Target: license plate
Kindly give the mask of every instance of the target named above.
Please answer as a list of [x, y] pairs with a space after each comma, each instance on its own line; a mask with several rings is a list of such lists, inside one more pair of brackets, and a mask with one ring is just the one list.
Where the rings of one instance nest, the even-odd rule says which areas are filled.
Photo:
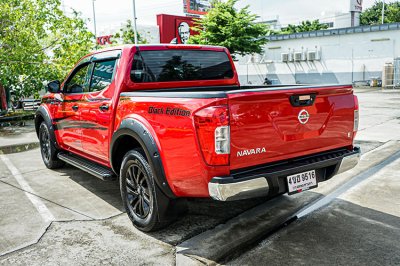
[[317, 187], [317, 181], [316, 174], [315, 170], [310, 170], [312, 171], [309, 171], [289, 176], [287, 176], [288, 188], [288, 194], [290, 195], [302, 192], [307, 190], [312, 189]]

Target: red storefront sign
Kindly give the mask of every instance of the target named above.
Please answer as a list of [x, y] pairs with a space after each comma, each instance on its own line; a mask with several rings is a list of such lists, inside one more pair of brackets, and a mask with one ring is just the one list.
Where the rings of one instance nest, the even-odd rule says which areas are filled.
[[96, 38], [96, 41], [98, 45], [101, 45], [112, 44], [111, 37], [114, 35], [107, 35], [105, 36], [100, 36]]

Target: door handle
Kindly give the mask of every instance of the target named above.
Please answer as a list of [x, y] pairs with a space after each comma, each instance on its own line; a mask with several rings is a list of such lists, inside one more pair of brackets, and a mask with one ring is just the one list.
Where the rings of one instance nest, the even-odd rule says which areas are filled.
[[99, 107], [100, 111], [104, 112], [109, 110], [109, 105], [103, 104], [105, 105], [102, 105]]
[[77, 111], [79, 108], [79, 106], [75, 105], [71, 107], [73, 108], [72, 109], [75, 111]]

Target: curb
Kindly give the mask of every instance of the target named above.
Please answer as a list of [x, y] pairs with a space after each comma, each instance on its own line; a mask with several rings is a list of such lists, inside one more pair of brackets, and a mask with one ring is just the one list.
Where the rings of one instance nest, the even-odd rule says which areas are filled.
[[0, 154], [9, 154], [23, 152], [31, 150], [40, 147], [39, 142], [32, 142], [30, 143], [24, 143], [11, 145], [5, 146], [0, 146]]
[[304, 193], [291, 196], [284, 195], [276, 198], [245, 212], [223, 224], [183, 242], [176, 247], [176, 265], [216, 265], [227, 260], [234, 255], [245, 250], [259, 242], [296, 219], [296, 214], [305, 209], [312, 203], [328, 194], [350, 180], [355, 176], [377, 165], [388, 158], [397, 153], [400, 148], [400, 142], [390, 141], [383, 145], [363, 155], [362, 159], [357, 167], [332, 179], [333, 182], [327, 183], [321, 183], [321, 188]]
[[35, 115], [36, 114], [26, 114], [28, 115], [12, 116], [4, 117], [0, 117], [0, 123], [5, 122], [19, 121], [24, 120], [30, 120], [34, 119]]

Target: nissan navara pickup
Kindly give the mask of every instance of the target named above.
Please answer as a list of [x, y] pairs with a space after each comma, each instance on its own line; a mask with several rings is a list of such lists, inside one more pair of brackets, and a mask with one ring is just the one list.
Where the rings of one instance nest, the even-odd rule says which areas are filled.
[[92, 52], [80, 60], [63, 82], [53, 81], [48, 84], [48, 91], [36, 113], [35, 124], [44, 163], [50, 169], [61, 168], [66, 162], [105, 180], [119, 180], [123, 204], [129, 217], [137, 228], [144, 231], [159, 229], [178, 217], [185, 198], [194, 197], [210, 197], [219, 201], [239, 200], [257, 197], [271, 197], [285, 193], [294, 194], [317, 187], [319, 183], [354, 167], [360, 159], [360, 149], [354, 146], [354, 140], [358, 127], [358, 102], [351, 85], [313, 86], [296, 85], [262, 86], [241, 86], [231, 57], [227, 49], [222, 47], [181, 45], [131, 45]]

